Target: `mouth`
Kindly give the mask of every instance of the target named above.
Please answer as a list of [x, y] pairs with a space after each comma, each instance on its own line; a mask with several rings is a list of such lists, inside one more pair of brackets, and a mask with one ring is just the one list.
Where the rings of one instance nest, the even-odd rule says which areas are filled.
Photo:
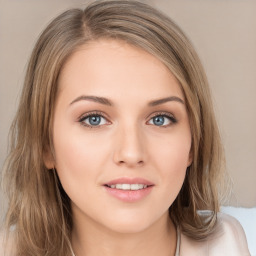
[[145, 189], [154, 185], [138, 184], [114, 184], [110, 185], [106, 184], [104, 186], [108, 187], [109, 188], [123, 190], [131, 190], [133, 191]]
[[103, 185], [108, 193], [110, 195], [122, 201], [127, 202], [133, 202], [141, 200], [150, 194], [155, 184], [147, 180], [140, 178], [118, 178], [120, 179], [113, 180], [104, 184]]

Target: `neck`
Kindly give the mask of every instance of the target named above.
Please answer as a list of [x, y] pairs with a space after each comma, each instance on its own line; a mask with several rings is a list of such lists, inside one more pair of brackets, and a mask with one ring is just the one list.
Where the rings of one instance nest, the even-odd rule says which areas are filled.
[[160, 251], [162, 256], [171, 256], [175, 255], [177, 237], [176, 239], [176, 230], [174, 225], [169, 218], [168, 213], [167, 213], [146, 229], [139, 232], [125, 233], [117, 232], [94, 222], [93, 220], [88, 217], [84, 218], [84, 222], [74, 217], [73, 223], [74, 222], [72, 234], [72, 246], [76, 256], [83, 256], [87, 255], [94, 256], [99, 255], [110, 256], [120, 256], [118, 255], [127, 256], [153, 256], [158, 255]]

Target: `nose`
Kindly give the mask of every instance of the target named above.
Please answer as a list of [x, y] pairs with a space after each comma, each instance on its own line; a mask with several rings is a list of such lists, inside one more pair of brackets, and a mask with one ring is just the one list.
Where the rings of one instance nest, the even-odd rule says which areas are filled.
[[145, 140], [143, 135], [139, 128], [134, 126], [130, 126], [125, 128], [123, 127], [119, 127], [118, 134], [116, 134], [115, 138], [114, 157], [114, 161], [118, 166], [122, 165], [128, 167], [136, 167], [144, 165], [146, 160], [145, 149]]

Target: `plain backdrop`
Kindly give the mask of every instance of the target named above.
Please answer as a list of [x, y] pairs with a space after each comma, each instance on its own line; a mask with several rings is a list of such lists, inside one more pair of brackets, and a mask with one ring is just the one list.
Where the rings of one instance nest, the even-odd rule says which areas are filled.
[[[186, 33], [194, 45], [201, 59], [207, 73], [216, 107], [216, 112], [226, 152], [228, 170], [233, 180], [233, 195], [226, 204], [236, 206], [251, 207], [256, 206], [256, 14], [256, 0], [149, 0], [144, 2], [150, 3], [170, 16]], [[17, 107], [23, 81], [26, 65], [33, 46], [39, 34], [49, 21], [58, 14], [70, 7], [84, 7], [88, 1], [72, 0], [0, 0], [0, 166], [2, 166], [7, 152], [7, 135]], [[4, 196], [0, 194], [1, 203], [5, 202]]]

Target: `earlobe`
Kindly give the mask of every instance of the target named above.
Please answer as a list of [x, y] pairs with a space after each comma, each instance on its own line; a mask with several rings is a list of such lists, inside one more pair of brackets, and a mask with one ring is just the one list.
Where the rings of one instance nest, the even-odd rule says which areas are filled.
[[193, 155], [192, 151], [190, 151], [188, 159], [187, 166], [188, 167], [192, 164], [193, 160]]
[[48, 150], [44, 152], [43, 155], [43, 160], [46, 168], [49, 169], [53, 169], [55, 165], [54, 159], [52, 153]]

